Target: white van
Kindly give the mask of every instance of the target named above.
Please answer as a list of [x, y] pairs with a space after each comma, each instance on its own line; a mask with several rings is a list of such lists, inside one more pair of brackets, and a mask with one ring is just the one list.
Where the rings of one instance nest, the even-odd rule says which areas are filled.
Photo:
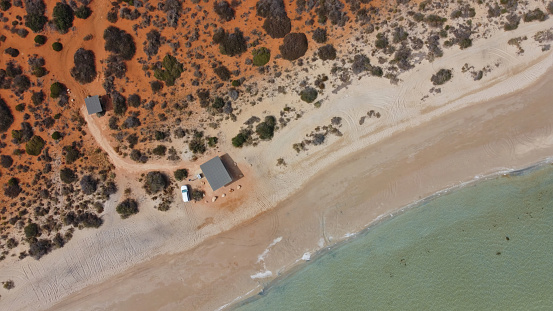
[[189, 187], [187, 185], [183, 185], [182, 187], [181, 185], [181, 189], [182, 197], [184, 202], [188, 202], [190, 201], [189, 192]]

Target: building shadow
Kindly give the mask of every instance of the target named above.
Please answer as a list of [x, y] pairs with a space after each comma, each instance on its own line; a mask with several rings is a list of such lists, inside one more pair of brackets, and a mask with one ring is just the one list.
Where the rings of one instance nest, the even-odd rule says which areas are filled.
[[239, 168], [236, 162], [232, 159], [228, 153], [223, 154], [225, 155], [220, 156], [220, 158], [232, 179], [232, 181], [228, 184], [225, 186], [229, 186], [231, 185], [237, 181], [243, 178], [244, 176], [242, 172]]
[[113, 110], [113, 104], [111, 98], [111, 96], [107, 95], [101, 95], [100, 97], [99, 95], [100, 102], [104, 112], [107, 111]]

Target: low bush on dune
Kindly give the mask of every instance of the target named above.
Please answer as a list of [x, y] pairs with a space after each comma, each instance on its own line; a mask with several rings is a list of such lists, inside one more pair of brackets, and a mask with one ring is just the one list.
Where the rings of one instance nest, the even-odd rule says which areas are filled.
[[321, 28], [317, 28], [313, 33], [312, 38], [315, 42], [320, 43], [325, 43], [327, 40], [327, 33], [326, 29]]
[[262, 47], [258, 49], [254, 49], [252, 52], [253, 58], [253, 65], [256, 66], [262, 66], [266, 65], [269, 61], [271, 56], [270, 50], [264, 47]]
[[93, 51], [80, 48], [75, 52], [74, 57], [74, 66], [71, 70], [71, 76], [77, 81], [81, 84], [86, 84], [94, 81], [97, 75], [95, 64], [95, 55]]
[[148, 173], [145, 178], [144, 185], [145, 190], [149, 194], [155, 194], [165, 189], [168, 185], [168, 178], [162, 173], [158, 171], [154, 171]]
[[438, 72], [431, 77], [431, 82], [435, 85], [441, 85], [445, 83], [451, 79], [452, 77], [452, 71], [449, 69], [440, 69]]
[[273, 38], [282, 38], [286, 36], [291, 30], [291, 19], [286, 16], [281, 17], [270, 17], [265, 20], [263, 26], [262, 26], [266, 33]]
[[76, 10], [75, 11], [75, 17], [82, 19], [87, 19], [92, 13], [91, 9], [84, 5], [82, 5]]
[[311, 103], [315, 101], [318, 95], [318, 91], [315, 89], [311, 87], [308, 87], [306, 88], [300, 92], [300, 97], [302, 101], [309, 103]]
[[317, 53], [320, 59], [324, 61], [325, 60], [335, 60], [337, 55], [336, 54], [336, 50], [332, 44], [328, 44], [319, 48]]
[[14, 122], [14, 118], [12, 113], [10, 109], [2, 98], [0, 98], [0, 132], [6, 132]]
[[138, 204], [134, 199], [127, 199], [122, 202], [116, 207], [116, 212], [121, 215], [119, 216], [123, 219], [125, 219], [133, 215], [139, 213]]
[[45, 44], [47, 40], [47, 37], [43, 35], [36, 35], [34, 39], [35, 45], [40, 46]]
[[177, 181], [181, 181], [188, 177], [188, 171], [185, 169], [176, 169], [178, 170], [174, 171], [174, 176]]
[[57, 98], [66, 91], [66, 86], [63, 84], [59, 82], [55, 82], [51, 85], [50, 90], [50, 97], [53, 98]]
[[269, 140], [273, 138], [276, 124], [276, 118], [273, 116], [266, 116], [264, 122], [259, 123], [256, 127], [256, 132], [261, 140]]
[[61, 51], [63, 49], [63, 45], [59, 42], [54, 42], [52, 45], [52, 49], [57, 52]]
[[175, 84], [175, 80], [179, 78], [184, 69], [183, 64], [179, 62], [176, 58], [170, 55], [166, 55], [162, 62], [162, 68], [159, 68], [154, 71], [154, 76], [158, 79], [165, 82], [167, 86], [172, 86]]
[[227, 33], [224, 29], [220, 28], [215, 31], [212, 40], [217, 44], [219, 44], [219, 49], [221, 54], [231, 56], [239, 55], [247, 50], [247, 44], [242, 32], [237, 28], [235, 29], [234, 33]]
[[284, 59], [292, 61], [304, 56], [308, 48], [308, 43], [306, 35], [303, 33], [288, 33], [284, 38], [283, 44], [279, 47], [281, 54]]
[[228, 81], [231, 77], [231, 73], [229, 69], [225, 66], [221, 65], [222, 66], [219, 66], [214, 69], [214, 73], [223, 81]]
[[120, 56], [125, 60], [129, 60], [133, 58], [136, 52], [136, 46], [133, 37], [125, 31], [113, 26], [109, 26], [104, 32], [103, 37], [105, 41], [105, 50], [113, 53]]
[[524, 14], [523, 18], [524, 22], [531, 22], [536, 20], [539, 21], [544, 21], [547, 17], [547, 16], [543, 11], [538, 8], [535, 9]]
[[27, 154], [35, 156], [41, 155], [40, 154], [45, 144], [45, 141], [39, 136], [34, 135], [26, 144], [25, 149]]
[[220, 1], [215, 1], [213, 7], [214, 11], [219, 17], [222, 21], [229, 21], [233, 19], [235, 15], [235, 11], [234, 10], [227, 1], [222, 0]]
[[74, 171], [69, 168], [64, 168], [60, 170], [60, 177], [61, 181], [67, 184], [70, 184], [77, 180], [77, 176], [75, 175]]
[[57, 29], [61, 33], [66, 33], [73, 25], [74, 15], [73, 11], [69, 5], [61, 2], [58, 2], [55, 6], [53, 10], [53, 22]]
[[46, 13], [46, 7], [45, 3], [41, 0], [25, 0], [25, 8], [27, 15], [24, 16], [25, 22], [25, 26], [29, 28], [36, 33], [41, 32], [44, 28], [44, 27], [48, 20], [46, 16], [43, 15]]

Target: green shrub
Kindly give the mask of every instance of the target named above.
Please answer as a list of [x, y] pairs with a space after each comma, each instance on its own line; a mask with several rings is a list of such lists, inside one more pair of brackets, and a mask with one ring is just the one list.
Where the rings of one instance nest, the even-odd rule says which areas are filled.
[[547, 15], [542, 11], [538, 8], [535, 9], [524, 14], [523, 18], [524, 22], [531, 22], [536, 20], [540, 21], [544, 21], [547, 17]]
[[58, 98], [66, 89], [65, 85], [59, 82], [55, 82], [51, 85], [50, 89], [51, 93], [50, 92], [50, 97], [54, 98]]
[[43, 35], [36, 35], [34, 39], [34, 43], [35, 42], [37, 46], [40, 46], [45, 44], [47, 40], [47, 37]]
[[24, 227], [24, 232], [27, 239], [31, 239], [36, 237], [39, 236], [40, 231], [40, 227], [35, 223], [31, 223]]
[[126, 32], [114, 26], [109, 26], [104, 32], [103, 37], [105, 41], [105, 45], [104, 47], [106, 51], [112, 52], [126, 60], [129, 60], [133, 58], [136, 52], [136, 46], [134, 40], [132, 36]]
[[308, 103], [311, 103], [317, 99], [318, 94], [317, 90], [311, 87], [308, 87], [303, 90], [302, 90], [300, 94], [301, 100], [302, 100]]
[[281, 54], [284, 59], [292, 61], [304, 56], [308, 48], [308, 41], [306, 35], [303, 33], [289, 33], [284, 37], [283, 44], [279, 48]]
[[274, 135], [274, 131], [276, 123], [276, 118], [273, 116], [267, 116], [266, 118], [265, 116], [265, 121], [260, 123], [256, 126], [256, 132], [259, 136], [260, 139], [267, 140], [271, 140]]
[[204, 198], [205, 194], [205, 192], [201, 190], [196, 189], [192, 189], [190, 193], [190, 195], [191, 199], [197, 202], [202, 200]]
[[203, 137], [194, 137], [189, 143], [189, 148], [194, 154], [198, 153], [201, 154], [205, 153], [206, 149], [206, 146]]
[[1, 0], [0, 3], [0, 9], [4, 11], [6, 11], [10, 9], [12, 5], [11, 2], [11, 0]]
[[166, 176], [162, 173], [158, 171], [154, 171], [148, 173], [145, 178], [144, 185], [145, 190], [149, 194], [155, 194], [165, 189], [168, 185], [168, 180]]
[[157, 147], [152, 150], [153, 154], [160, 156], [164, 156], [166, 154], [166, 150], [167, 150], [166, 146], [162, 145], [158, 145]]
[[332, 60], [336, 59], [336, 50], [332, 44], [328, 44], [323, 46], [318, 49], [318, 55], [321, 60]]
[[139, 213], [138, 204], [134, 199], [127, 199], [122, 202], [116, 207], [116, 212], [119, 213], [121, 218], [125, 219], [132, 215]]
[[169, 86], [174, 86], [175, 80], [179, 78], [184, 69], [183, 64], [179, 62], [176, 58], [170, 55], [166, 55], [162, 61], [162, 65], [163, 69], [156, 69], [154, 72], [154, 76], [158, 79], [163, 81]]
[[222, 65], [220, 66], [219, 66], [214, 69], [214, 73], [223, 81], [227, 81], [231, 78], [231, 74], [230, 70], [226, 67]]
[[207, 142], [210, 147], [215, 147], [218, 142], [218, 138], [216, 137], [207, 137]]
[[32, 74], [38, 78], [45, 76], [48, 72], [45, 67], [34, 67], [32, 70]]
[[176, 169], [178, 170], [174, 171], [174, 176], [177, 181], [181, 181], [188, 177], [188, 171], [185, 169]]
[[61, 139], [62, 136], [60, 132], [56, 131], [51, 135], [52, 139], [57, 140]]
[[242, 131], [234, 137], [232, 139], [232, 143], [234, 147], [240, 148], [251, 138], [251, 134], [250, 133], [246, 131]]
[[75, 11], [75, 16], [78, 18], [83, 19], [87, 19], [92, 13], [91, 9], [86, 6], [82, 5]]
[[0, 132], [6, 132], [14, 122], [14, 118], [12, 114], [10, 109], [2, 98], [0, 98]]
[[34, 14], [29, 14], [25, 16], [25, 26], [29, 28], [34, 32], [36, 33], [41, 32], [44, 28], [44, 27], [48, 20], [47, 17], [42, 14], [36, 14], [32, 13]]
[[234, 33], [228, 33], [222, 29], [218, 29], [213, 36], [213, 41], [219, 45], [219, 49], [221, 54], [231, 56], [239, 55], [247, 50], [247, 44], [242, 32], [236, 27]]
[[25, 146], [26, 152], [27, 154], [36, 156], [40, 155], [41, 152], [45, 144], [45, 141], [39, 136], [34, 135], [26, 144], [26, 148]]
[[258, 49], [254, 49], [252, 52], [253, 58], [253, 65], [258, 66], [263, 66], [267, 64], [269, 62], [271, 54], [270, 55], [270, 50], [264, 47], [262, 47]]
[[73, 171], [69, 168], [64, 168], [60, 170], [60, 177], [61, 181], [67, 184], [74, 183], [72, 182], [76, 181], [77, 177]]
[[63, 152], [65, 155], [65, 159], [67, 164], [71, 164], [78, 160], [81, 156], [81, 154], [79, 150], [74, 146], [72, 145], [68, 145], [70, 146], [66, 146], [63, 148]]
[[441, 85], [447, 82], [448, 81], [452, 78], [452, 71], [448, 69], [440, 69], [436, 74], [431, 77], [431, 81], [432, 81], [434, 85]]
[[58, 52], [62, 50], [63, 49], [63, 45], [59, 42], [55, 42], [52, 44], [52, 48], [53, 50]]
[[54, 16], [53, 22], [57, 28], [60, 33], [66, 33], [68, 29], [73, 26], [74, 15], [73, 11], [69, 5], [64, 3], [58, 2], [55, 6], [53, 10], [53, 18]]
[[19, 104], [15, 106], [15, 110], [19, 112], [20, 112], [24, 111], [25, 107], [25, 104]]

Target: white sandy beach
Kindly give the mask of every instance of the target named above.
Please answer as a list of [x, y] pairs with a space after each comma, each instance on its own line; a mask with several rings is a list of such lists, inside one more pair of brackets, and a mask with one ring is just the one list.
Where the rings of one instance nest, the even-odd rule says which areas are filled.
[[[220, 131], [229, 135], [222, 145], [230, 147], [230, 137], [237, 132], [236, 124], [241, 124], [251, 115], [276, 115], [286, 105], [297, 107], [309, 112], [277, 132], [274, 139], [254, 147], [225, 150], [236, 162], [246, 177], [211, 195], [228, 195], [214, 203], [184, 205], [162, 214], [146, 205], [140, 207], [140, 213], [123, 221], [115, 212], [115, 202], [106, 207], [103, 226], [98, 230], [78, 230], [69, 244], [38, 261], [31, 258], [15, 262], [7, 261], [0, 263], [0, 279], [13, 279], [17, 286], [0, 299], [0, 309], [26, 310], [214, 310], [231, 303], [239, 297], [256, 294], [269, 282], [320, 249], [330, 246], [365, 228], [377, 219], [434, 193], [498, 171], [522, 168], [553, 155], [553, 127], [551, 97], [553, 54], [543, 50], [532, 38], [536, 32], [553, 27], [553, 18], [544, 22], [521, 24], [517, 30], [509, 32], [500, 31], [486, 39], [476, 40], [468, 50], [446, 49], [443, 56], [432, 63], [423, 61], [413, 69], [399, 76], [401, 80], [397, 86], [384, 79], [365, 77], [337, 93], [329, 95], [319, 109], [298, 101], [296, 94], [276, 96], [242, 114], [237, 123], [224, 123]], [[296, 153], [291, 144], [300, 142], [316, 127], [330, 124], [330, 118], [342, 117], [341, 137], [330, 135], [322, 146], [309, 145], [307, 151]], [[441, 68], [453, 68], [453, 79], [440, 87], [440, 92], [428, 93], [433, 86], [429, 77]], [[137, 196], [146, 198], [137, 181], [130, 180], [131, 171], [118, 166], [117, 177], [121, 188], [135, 187]], [[491, 70], [478, 82], [461, 69], [466, 63], [478, 69], [490, 66]], [[525, 35], [529, 38], [521, 44], [526, 52], [518, 56], [516, 47], [506, 44], [509, 39]], [[381, 118], [365, 118], [363, 125], [359, 121], [370, 109], [381, 113]], [[278, 158], [283, 158], [288, 166], [276, 166]]]

